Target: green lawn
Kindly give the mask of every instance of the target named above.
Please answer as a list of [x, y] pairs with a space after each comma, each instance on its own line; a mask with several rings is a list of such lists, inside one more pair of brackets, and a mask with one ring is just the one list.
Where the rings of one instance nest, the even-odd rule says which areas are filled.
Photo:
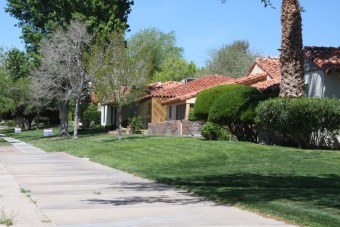
[[2, 138], [0, 138], [0, 147], [3, 146], [11, 146], [11, 144], [7, 142], [7, 141]]
[[272, 215], [299, 224], [309, 226], [340, 226], [340, 151], [310, 150], [304, 150], [274, 146], [266, 146], [243, 142], [206, 141], [196, 138], [164, 137], [155, 137], [139, 135], [125, 136], [122, 142], [117, 141], [117, 137], [98, 131], [80, 131], [81, 135], [78, 140], [57, 137], [43, 138], [41, 130], [25, 132], [18, 134], [4, 132], [9, 136], [15, 137], [33, 144], [47, 151], [64, 151], [76, 156], [82, 157], [86, 156], [97, 162], [160, 182], [178, 186], [220, 203], [234, 205]]

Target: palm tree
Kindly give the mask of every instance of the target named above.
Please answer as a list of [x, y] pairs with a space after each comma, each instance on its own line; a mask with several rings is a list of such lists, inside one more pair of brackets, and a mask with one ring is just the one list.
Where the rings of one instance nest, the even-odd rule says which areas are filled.
[[298, 0], [282, 0], [281, 17], [282, 30], [281, 51], [280, 57], [281, 69], [281, 76], [280, 93], [280, 97], [299, 97], [304, 95], [304, 74], [302, 44], [302, 23], [300, 6]]

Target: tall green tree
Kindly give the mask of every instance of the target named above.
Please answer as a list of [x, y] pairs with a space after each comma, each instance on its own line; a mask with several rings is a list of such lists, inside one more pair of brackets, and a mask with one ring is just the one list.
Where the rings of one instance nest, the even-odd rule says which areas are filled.
[[153, 80], [158, 82], [175, 81], [181, 81], [182, 79], [195, 77], [197, 71], [197, 67], [196, 66], [193, 62], [189, 63], [186, 60], [182, 59], [169, 59], [162, 65], [161, 70], [155, 73], [153, 77]]
[[37, 51], [38, 44], [43, 37], [60, 27], [67, 28], [71, 20], [77, 19], [85, 22], [91, 33], [104, 32], [110, 32], [116, 30], [123, 30], [128, 29], [127, 20], [133, 4], [133, 0], [84, 0], [80, 1], [76, 0], [64, 0], [60, 1], [54, 0], [32, 0], [28, 1], [16, 0], [8, 0], [5, 10], [14, 17], [19, 20], [18, 26], [22, 29], [22, 37], [26, 45], [27, 51]]
[[30, 68], [32, 64], [31, 58], [26, 53], [15, 48], [8, 50], [4, 56], [3, 53], [1, 59], [2, 64], [1, 69], [1, 100], [1, 112], [12, 118], [14, 118], [21, 127], [26, 127], [27, 125], [30, 130], [31, 128], [31, 124], [34, 118], [37, 114], [39, 103], [35, 102], [34, 93], [32, 89], [32, 81], [30, 75]]
[[207, 61], [206, 66], [204, 72], [206, 74], [219, 74], [227, 76], [236, 78], [240, 77], [245, 76], [253, 62], [259, 55], [256, 53], [250, 50], [249, 43], [243, 40], [238, 40], [228, 45], [224, 45], [219, 49], [214, 49], [209, 52], [209, 58]]
[[121, 140], [122, 126], [122, 106], [132, 103], [138, 100], [141, 96], [145, 94], [145, 86], [147, 82], [147, 70], [148, 60], [145, 56], [146, 53], [142, 52], [132, 54], [128, 48], [126, 48], [125, 41], [123, 35], [114, 32], [109, 40], [101, 38], [97, 38], [96, 44], [93, 47], [91, 57], [89, 60], [88, 65], [89, 70], [95, 77], [94, 84], [98, 98], [101, 103], [107, 103], [111, 102], [116, 105], [118, 112], [119, 140]]
[[178, 47], [176, 44], [176, 37], [174, 32], [165, 33], [155, 28], [149, 28], [140, 31], [133, 35], [128, 41], [128, 47], [132, 55], [137, 55], [144, 52], [145, 56], [148, 60], [148, 76], [149, 82], [155, 80], [154, 76], [156, 72], [161, 72], [163, 67], [171, 61], [181, 59], [183, 54], [183, 48]]
[[33, 65], [32, 60], [31, 62], [30, 56], [23, 51], [21, 51], [16, 48], [14, 48], [9, 50], [7, 54], [6, 63], [8, 70], [9, 73], [11, 77], [14, 82], [19, 79], [22, 78], [28, 77], [30, 73], [30, 70]]
[[6, 62], [7, 54], [4, 48], [0, 47], [0, 96], [0, 115], [9, 110], [13, 109], [14, 106], [13, 101], [10, 97], [11, 92], [9, 90], [12, 85], [12, 81], [6, 66]]

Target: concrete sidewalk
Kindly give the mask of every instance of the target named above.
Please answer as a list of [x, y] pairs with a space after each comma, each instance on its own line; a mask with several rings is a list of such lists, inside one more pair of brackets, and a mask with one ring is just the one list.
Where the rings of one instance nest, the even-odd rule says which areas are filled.
[[[166, 185], [159, 184], [83, 159], [74, 157], [64, 153], [47, 153], [23, 142], [6, 137], [2, 137], [14, 145], [13, 151], [0, 151], [0, 206], [17, 214], [14, 218], [17, 226], [50, 226], [73, 227], [146, 226], [290, 226], [284, 223], [263, 217], [253, 213], [230, 206], [220, 206], [193, 195]], [[27, 193], [20, 193], [20, 188], [24, 191]]]

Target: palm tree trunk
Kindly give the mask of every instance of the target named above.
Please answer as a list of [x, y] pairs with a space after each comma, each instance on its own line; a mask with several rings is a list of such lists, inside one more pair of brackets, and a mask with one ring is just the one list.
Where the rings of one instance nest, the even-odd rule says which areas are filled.
[[282, 30], [281, 51], [280, 59], [281, 67], [281, 76], [280, 93], [280, 97], [299, 97], [304, 95], [304, 65], [302, 37], [302, 23], [300, 6], [298, 0], [282, 0], [281, 17]]

